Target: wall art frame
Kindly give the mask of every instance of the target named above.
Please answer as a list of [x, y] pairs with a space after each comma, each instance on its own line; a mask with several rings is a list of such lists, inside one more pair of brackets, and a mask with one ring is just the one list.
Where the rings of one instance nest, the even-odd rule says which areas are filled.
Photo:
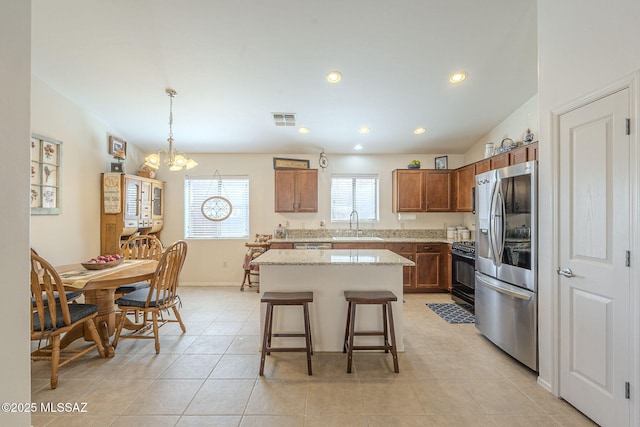
[[108, 153], [114, 157], [119, 159], [126, 160], [126, 152], [127, 142], [122, 139], [118, 138], [114, 136], [110, 135], [109, 138], [108, 149]]
[[441, 156], [435, 158], [435, 169], [448, 169], [448, 156]]
[[273, 169], [310, 169], [310, 160], [291, 159], [283, 158], [279, 158], [273, 157]]
[[62, 205], [62, 149], [62, 141], [32, 133], [31, 140], [30, 185], [31, 215], [57, 215], [61, 213]]

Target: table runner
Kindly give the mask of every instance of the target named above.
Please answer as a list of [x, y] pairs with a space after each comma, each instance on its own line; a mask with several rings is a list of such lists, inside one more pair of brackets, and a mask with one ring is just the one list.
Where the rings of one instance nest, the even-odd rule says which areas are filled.
[[76, 288], [83, 288], [88, 281], [113, 273], [117, 271], [146, 263], [155, 262], [151, 260], [124, 260], [122, 263], [116, 266], [107, 268], [100, 270], [88, 270], [84, 268], [81, 268], [61, 273], [60, 276], [64, 285]]

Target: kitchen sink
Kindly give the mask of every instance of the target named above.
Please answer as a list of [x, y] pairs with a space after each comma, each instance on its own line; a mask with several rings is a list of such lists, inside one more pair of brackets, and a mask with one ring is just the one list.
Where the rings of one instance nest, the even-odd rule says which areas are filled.
[[383, 241], [383, 238], [370, 236], [349, 237], [347, 236], [340, 236], [338, 237], [332, 237], [332, 240], [337, 241]]

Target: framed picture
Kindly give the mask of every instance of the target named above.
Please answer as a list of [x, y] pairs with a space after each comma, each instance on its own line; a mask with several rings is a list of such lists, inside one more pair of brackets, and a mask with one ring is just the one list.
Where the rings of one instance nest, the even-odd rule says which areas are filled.
[[448, 167], [448, 156], [442, 156], [440, 157], [436, 157], [435, 160], [435, 169], [447, 169]]
[[61, 150], [62, 142], [57, 140], [42, 136], [33, 134], [31, 138], [30, 188], [31, 212], [32, 215], [56, 215], [61, 213]]
[[310, 161], [308, 160], [286, 159], [284, 158], [273, 158], [273, 165], [274, 169], [309, 169]]
[[126, 159], [126, 141], [119, 138], [113, 136], [109, 136], [109, 140], [108, 153], [112, 155], [114, 158], [118, 158], [123, 160]]

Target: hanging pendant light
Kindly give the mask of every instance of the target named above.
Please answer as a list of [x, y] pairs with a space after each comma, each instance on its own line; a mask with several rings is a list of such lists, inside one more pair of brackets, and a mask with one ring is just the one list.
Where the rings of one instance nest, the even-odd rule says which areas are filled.
[[173, 119], [172, 107], [173, 99], [177, 94], [175, 90], [168, 88], [165, 91], [170, 99], [169, 126], [169, 136], [167, 140], [169, 144], [168, 149], [162, 149], [155, 153], [150, 154], [145, 157], [145, 165], [153, 169], [159, 169], [161, 162], [161, 154], [166, 153], [166, 158], [164, 163], [168, 166], [170, 171], [179, 171], [183, 169], [191, 169], [199, 164], [185, 154], [176, 151], [173, 146], [174, 141], [172, 129]]

